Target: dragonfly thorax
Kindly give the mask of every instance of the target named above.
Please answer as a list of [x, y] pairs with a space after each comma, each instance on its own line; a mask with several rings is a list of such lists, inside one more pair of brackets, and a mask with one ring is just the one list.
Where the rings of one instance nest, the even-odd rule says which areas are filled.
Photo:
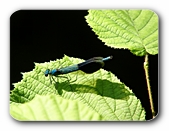
[[59, 69], [52, 69], [54, 70], [47, 69], [44, 73], [46, 77], [49, 75], [56, 76], [60, 74]]

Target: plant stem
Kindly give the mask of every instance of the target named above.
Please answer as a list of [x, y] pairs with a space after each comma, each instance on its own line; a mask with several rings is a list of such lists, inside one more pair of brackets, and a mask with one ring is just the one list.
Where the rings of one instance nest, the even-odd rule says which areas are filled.
[[149, 65], [148, 58], [148, 54], [145, 55], [144, 67], [146, 78], [148, 90], [148, 92], [150, 103], [152, 113], [152, 117], [155, 118], [155, 114], [153, 102], [152, 96], [150, 83], [148, 70], [149, 68], [148, 69]]

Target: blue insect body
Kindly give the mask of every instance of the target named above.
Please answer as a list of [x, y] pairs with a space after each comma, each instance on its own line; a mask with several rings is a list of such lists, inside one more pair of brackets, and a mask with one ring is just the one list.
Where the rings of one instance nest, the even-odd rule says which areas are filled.
[[105, 58], [101, 57], [94, 57], [85, 61], [81, 63], [66, 67], [58, 69], [51, 69], [53, 70], [48, 69], [46, 70], [44, 74], [45, 74], [45, 76], [51, 75], [52, 76], [57, 76], [63, 74], [65, 74], [79, 70], [81, 70], [86, 73], [92, 73], [98, 70], [102, 67], [104, 66], [104, 61], [106, 61], [112, 59], [112, 56], [110, 56]]
[[114, 57], [110, 56], [105, 58], [101, 59], [104, 61], [105, 61], [109, 60], [113, 58]]
[[61, 74], [65, 74], [75, 71], [79, 70], [78, 69], [78, 65], [71, 65], [73, 66], [69, 66], [64, 68], [49, 70], [48, 68], [45, 72], [45, 76], [51, 75], [56, 76]]

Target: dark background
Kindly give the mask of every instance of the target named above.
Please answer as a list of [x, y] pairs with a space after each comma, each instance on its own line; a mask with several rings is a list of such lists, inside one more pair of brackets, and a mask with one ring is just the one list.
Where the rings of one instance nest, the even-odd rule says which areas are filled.
[[[64, 54], [71, 57], [75, 57], [83, 59], [88, 59], [93, 57], [98, 56], [106, 57], [113, 54], [113, 59], [106, 62], [104, 69], [111, 71], [114, 74], [127, 86], [134, 92], [138, 99], [140, 99], [142, 104], [146, 111], [146, 119], [148, 120], [152, 118], [149, 101], [147, 88], [144, 71], [143, 67], [144, 57], [139, 57], [134, 55], [128, 50], [119, 49], [115, 49], [108, 47], [102, 42], [97, 37], [88, 25], [84, 17], [88, 14], [87, 10], [49, 10], [44, 11], [36, 10], [37, 11], [29, 10], [26, 11], [22, 10], [16, 12], [11, 15], [10, 22], [10, 80], [11, 84], [10, 91], [14, 88], [12, 84], [21, 81], [22, 77], [21, 72], [28, 72], [33, 70], [34, 66], [34, 62], [40, 63], [49, 62], [50, 60], [54, 60], [62, 58]], [[152, 93], [153, 97], [156, 114], [158, 113], [158, 55], [153, 56], [151, 54], [149, 57], [149, 67], [150, 81], [152, 89]]]

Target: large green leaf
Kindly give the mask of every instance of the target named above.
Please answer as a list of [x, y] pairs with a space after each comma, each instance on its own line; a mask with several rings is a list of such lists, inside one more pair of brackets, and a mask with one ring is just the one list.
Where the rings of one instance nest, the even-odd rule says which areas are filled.
[[68, 100], [63, 98], [59, 96], [53, 95], [42, 96], [36, 95], [34, 99], [31, 101], [24, 104], [21, 104], [17, 105], [13, 103], [11, 104], [10, 109], [10, 113], [15, 119], [20, 120], [34, 121], [37, 120], [46, 120], [50, 121], [57, 120], [81, 120], [103, 120], [101, 116], [99, 114], [88, 107], [86, 106], [82, 103], [76, 100]]
[[[79, 105], [84, 104], [88, 108], [92, 109], [92, 111], [97, 112], [99, 116], [97, 120], [116, 120], [120, 121], [129, 120], [145, 120], [145, 112], [140, 102], [130, 89], [123, 84], [117, 77], [110, 72], [104, 71], [106, 70], [101, 69], [91, 74], [87, 74], [81, 71], [78, 71], [63, 75], [64, 77], [68, 77], [71, 81], [69, 83], [66, 78], [60, 77], [53, 77], [55, 81], [53, 79], [51, 84], [49, 77], [45, 77], [44, 73], [46, 69], [53, 69], [68, 66], [82, 62], [83, 60], [75, 58], [71, 58], [67, 56], [63, 57], [65, 58], [59, 60], [38, 64], [37, 62], [34, 70], [30, 72], [23, 73], [23, 79], [19, 82], [14, 84], [15, 88], [11, 91], [10, 98], [11, 105], [14, 104], [19, 106], [20, 103], [25, 104], [33, 99], [37, 94], [43, 96], [53, 94], [57, 96], [60, 96], [67, 100], [71, 100], [65, 103], [69, 103], [69, 106], [73, 108], [75, 104], [71, 101], [74, 100], [79, 101]], [[72, 118], [68, 117], [64, 120], [68, 119], [75, 120], [78, 118], [73, 116]], [[43, 110], [47, 111], [50, 106], [44, 106]], [[52, 118], [51, 115], [52, 120], [63, 120], [58, 117]], [[80, 117], [79, 120], [83, 120], [88, 118], [84, 117], [84, 118]], [[13, 111], [13, 108], [11, 108], [11, 112], [16, 112], [16, 110]], [[61, 101], [57, 103], [62, 103], [61, 99], [57, 101]], [[60, 109], [66, 107], [61, 107], [58, 105]], [[37, 117], [35, 117], [41, 119], [41, 116]], [[29, 107], [30, 108], [32, 104], [30, 104]], [[18, 110], [21, 108], [18, 106]], [[21, 117], [21, 120], [25, 119]], [[26, 117], [27, 120], [30, 117]], [[36, 107], [36, 104], [33, 105]], [[34, 109], [33, 107], [30, 109]]]
[[144, 54], [148, 53], [153, 55], [158, 54], [158, 16], [153, 11], [147, 10], [89, 10], [89, 14], [85, 17], [89, 25], [98, 36], [100, 40], [102, 40], [108, 46], [116, 48], [126, 48], [136, 55], [141, 56], [146, 55]]

